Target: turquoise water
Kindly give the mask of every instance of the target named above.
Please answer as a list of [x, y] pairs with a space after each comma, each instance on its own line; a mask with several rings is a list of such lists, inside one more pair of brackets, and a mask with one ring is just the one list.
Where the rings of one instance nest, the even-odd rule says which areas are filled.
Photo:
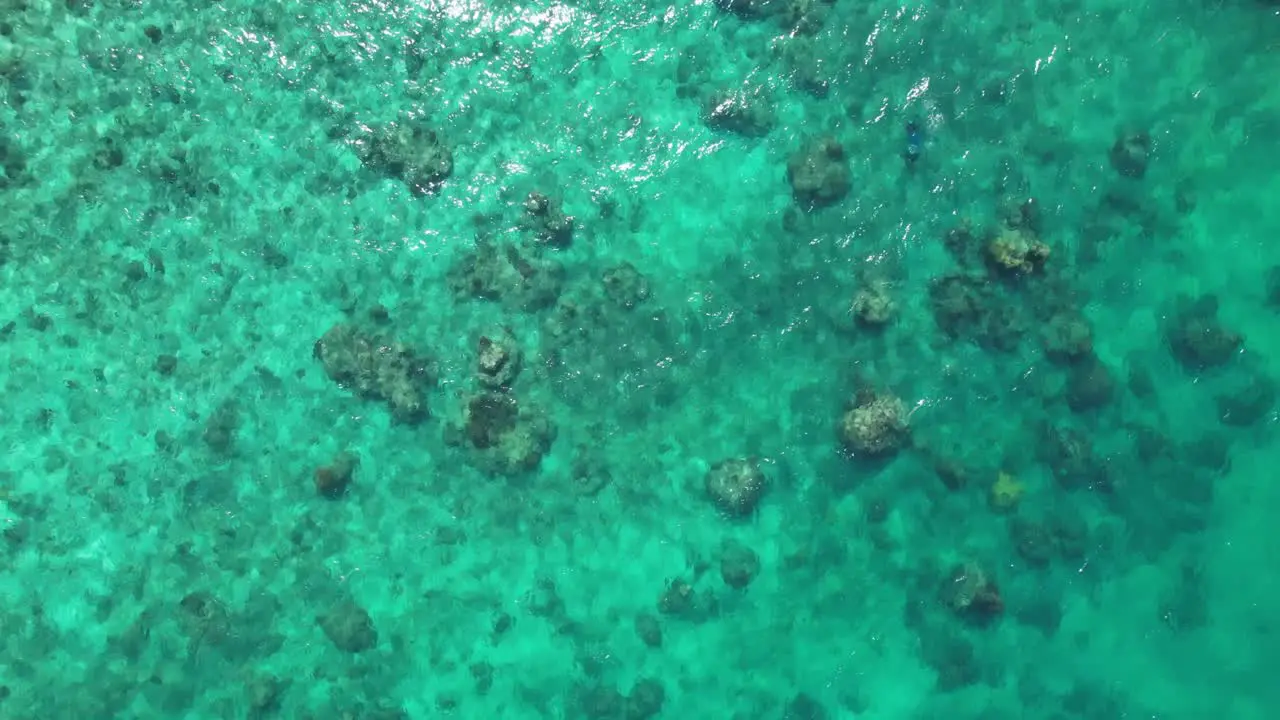
[[1273, 2], [916, 3], [797, 0], [678, 3], [172, 3], [6, 0], [0, 4], [0, 284], [6, 451], [0, 466], [0, 718], [83, 718], [1275, 718], [1280, 708], [1275, 458], [1280, 258], [1280, 17]]

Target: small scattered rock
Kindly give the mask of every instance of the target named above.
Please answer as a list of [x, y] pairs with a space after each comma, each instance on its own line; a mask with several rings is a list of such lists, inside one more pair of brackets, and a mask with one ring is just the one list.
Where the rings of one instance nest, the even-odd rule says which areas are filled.
[[453, 158], [452, 151], [434, 130], [418, 125], [391, 124], [369, 138], [357, 142], [356, 149], [366, 167], [404, 182], [414, 195], [424, 195], [436, 190], [453, 172]]
[[1091, 356], [1093, 347], [1092, 342], [1092, 332], [1087, 320], [1077, 311], [1056, 312], [1043, 327], [1041, 337], [1044, 350], [1047, 357], [1056, 362], [1073, 362]]
[[1166, 340], [1175, 359], [1188, 371], [1199, 372], [1225, 364], [1236, 355], [1243, 342], [1243, 337], [1223, 326], [1217, 318], [1218, 304], [1215, 296], [1204, 296], [1194, 300], [1180, 300], [1178, 309], [1165, 328]]
[[340, 602], [323, 615], [317, 617], [317, 621], [325, 634], [338, 649], [350, 653], [359, 653], [371, 649], [377, 645], [378, 637], [371, 618], [365, 610], [350, 600], [345, 600]]
[[806, 694], [800, 693], [789, 702], [784, 713], [783, 720], [826, 720], [829, 716], [825, 709], [817, 700]]
[[648, 281], [634, 266], [626, 261], [604, 271], [601, 279], [605, 294], [611, 300], [620, 307], [629, 310], [646, 301], [650, 295], [650, 289]]
[[233, 400], [228, 400], [219, 405], [206, 421], [203, 433], [203, 438], [207, 445], [215, 452], [221, 454], [228, 454], [233, 448], [240, 423], [240, 415], [237, 403]]
[[1138, 179], [1142, 178], [1146, 173], [1151, 152], [1151, 144], [1149, 135], [1143, 132], [1124, 134], [1116, 140], [1110, 151], [1110, 161], [1112, 166], [1120, 175], [1131, 178]]
[[715, 5], [722, 10], [748, 20], [755, 20], [764, 18], [772, 13], [774, 0], [715, 0]]
[[524, 203], [525, 214], [524, 221], [525, 227], [531, 231], [539, 242], [553, 247], [562, 248], [568, 247], [572, 242], [574, 226], [573, 218], [563, 212], [560, 201], [551, 198], [539, 192], [531, 192]]
[[145, 265], [139, 261], [131, 261], [126, 268], [125, 276], [128, 282], [134, 284], [141, 282], [147, 278], [147, 273]]
[[492, 688], [494, 676], [494, 669], [492, 665], [486, 662], [480, 662], [471, 664], [469, 669], [472, 677], [475, 683], [476, 693], [484, 695]]
[[504, 330], [482, 336], [478, 342], [476, 377], [483, 386], [494, 389], [509, 387], [520, 371], [522, 358], [518, 345], [513, 337]]
[[661, 626], [659, 620], [653, 615], [647, 613], [643, 613], [635, 617], [635, 630], [637, 635], [645, 645], [651, 648], [656, 648], [661, 647], [663, 640]]
[[845, 197], [851, 189], [851, 175], [842, 145], [833, 138], [823, 137], [810, 142], [790, 157], [787, 167], [788, 177], [795, 201], [804, 209], [810, 210], [832, 205]]
[[1094, 355], [1073, 367], [1069, 375], [1066, 389], [1068, 406], [1075, 412], [1086, 412], [1103, 407], [1110, 403], [1113, 397], [1115, 384], [1110, 371], [1106, 365]]
[[940, 593], [943, 602], [956, 614], [966, 619], [976, 622], [986, 622], [1001, 614], [1004, 609], [1004, 604], [995, 582], [986, 571], [975, 563], [969, 562], [954, 567], [941, 584]]
[[682, 617], [688, 619], [696, 619], [702, 616], [705, 610], [701, 599], [690, 583], [682, 579], [676, 579], [669, 582], [659, 599], [658, 607], [660, 613], [664, 615]]
[[164, 376], [171, 376], [176, 370], [178, 363], [178, 359], [175, 355], [169, 354], [162, 354], [157, 357], [153, 368], [160, 374]]
[[346, 494], [353, 477], [358, 461], [354, 455], [345, 452], [338, 455], [330, 465], [319, 467], [314, 474], [314, 483], [317, 493], [322, 497], [332, 500], [340, 499]]
[[266, 716], [278, 710], [285, 685], [275, 675], [259, 675], [251, 678], [246, 684], [246, 698], [253, 717]]
[[851, 309], [856, 321], [861, 325], [867, 327], [879, 327], [888, 323], [894, 316], [896, 309], [896, 304], [888, 292], [885, 284], [877, 282], [869, 284], [858, 291], [853, 301]]
[[665, 692], [663, 687], [658, 681], [651, 679], [641, 679], [636, 682], [626, 700], [625, 720], [647, 720], [658, 716], [661, 712], [665, 699]]
[[722, 578], [727, 585], [736, 589], [742, 589], [748, 586], [759, 572], [760, 568], [760, 561], [758, 555], [748, 547], [736, 541], [727, 541], [721, 550], [720, 567]]
[[720, 510], [727, 515], [739, 517], [750, 515], [755, 509], [763, 495], [766, 487], [766, 478], [755, 461], [747, 459], [729, 459], [715, 464], [707, 474], [704, 483], [706, 492]]
[[180, 625], [184, 632], [193, 643], [220, 644], [230, 636], [234, 630], [232, 620], [225, 605], [213, 595], [204, 591], [198, 591], [186, 595], [179, 603], [180, 615]]
[[705, 123], [713, 129], [733, 133], [752, 138], [761, 137], [769, 133], [775, 122], [773, 108], [761, 91], [736, 90], [717, 92], [708, 97], [704, 106], [702, 116]]

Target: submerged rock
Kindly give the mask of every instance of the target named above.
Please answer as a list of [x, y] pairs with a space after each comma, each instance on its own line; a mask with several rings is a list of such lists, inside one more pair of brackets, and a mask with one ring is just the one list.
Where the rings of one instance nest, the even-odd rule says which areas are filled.
[[1054, 314], [1041, 328], [1041, 338], [1046, 357], [1057, 362], [1071, 363], [1092, 357], [1093, 343], [1092, 330], [1086, 318], [1077, 311], [1061, 311]]
[[855, 296], [851, 307], [851, 311], [856, 321], [860, 325], [868, 327], [877, 327], [885, 325], [892, 319], [896, 311], [896, 303], [888, 292], [887, 284], [883, 282], [871, 282], [859, 290]]
[[910, 441], [910, 434], [907, 409], [900, 399], [891, 395], [873, 395], [860, 399], [842, 418], [840, 434], [846, 448], [857, 456], [882, 456], [894, 453]]
[[773, 12], [777, 4], [776, 0], [715, 0], [715, 5], [722, 10], [738, 16], [744, 19], [755, 20], [766, 18]]
[[605, 296], [616, 305], [623, 309], [630, 310], [643, 303], [650, 297], [651, 291], [648, 279], [629, 263], [625, 261], [607, 269], [602, 273], [601, 282]]
[[1151, 145], [1149, 135], [1143, 132], [1125, 134], [1118, 138], [1112, 146], [1110, 152], [1110, 163], [1119, 175], [1136, 179], [1142, 178], [1146, 173], [1151, 151]]
[[765, 476], [753, 460], [736, 458], [722, 461], [711, 468], [707, 474], [704, 483], [707, 495], [723, 513], [733, 516], [749, 516], [755, 509], [763, 495], [766, 487]]
[[1198, 372], [1225, 364], [1237, 354], [1243, 342], [1243, 337], [1222, 325], [1217, 317], [1218, 303], [1214, 296], [1204, 296], [1193, 301], [1181, 300], [1181, 306], [1166, 326], [1165, 333], [1168, 346], [1175, 359], [1188, 371]]
[[514, 246], [484, 242], [477, 244], [476, 250], [464, 256], [449, 272], [448, 281], [456, 296], [499, 301], [512, 308], [527, 311], [534, 311], [554, 305], [560, 294], [563, 282], [563, 272], [558, 264], [524, 255]]
[[516, 475], [535, 470], [550, 447], [556, 436], [555, 428], [544, 414], [534, 409], [521, 406], [513, 395], [501, 392], [481, 392], [466, 399], [459, 420], [450, 427], [451, 436], [471, 449], [478, 466], [487, 471], [503, 475]]
[[702, 116], [704, 123], [713, 129], [737, 134], [747, 137], [762, 137], [771, 130], [775, 122], [773, 109], [767, 98], [759, 91], [736, 90], [716, 92], [709, 96], [704, 104]]
[[1005, 226], [1001, 229], [987, 245], [987, 258], [999, 271], [1029, 273], [1041, 268], [1050, 256], [1050, 249], [1039, 237], [1026, 228]]
[[815, 209], [833, 204], [844, 198], [851, 189], [851, 174], [841, 144], [831, 137], [822, 137], [808, 143], [790, 157], [787, 168], [794, 199], [804, 209]]
[[574, 219], [563, 212], [561, 202], [539, 192], [531, 192], [524, 203], [525, 210], [523, 224], [534, 236], [537, 241], [543, 244], [559, 248], [567, 248], [573, 241]]
[[371, 619], [366, 610], [351, 601], [347, 600], [338, 603], [323, 615], [317, 617], [317, 622], [325, 634], [338, 649], [348, 653], [360, 653], [371, 649], [378, 644], [378, 636]]
[[363, 397], [385, 401], [398, 421], [412, 423], [425, 419], [427, 415], [426, 389], [435, 381], [428, 363], [403, 344], [372, 334], [362, 332], [349, 325], [339, 324], [333, 327], [315, 344], [314, 355], [323, 365], [327, 374], [332, 380], [352, 389]]
[[344, 497], [354, 476], [354, 472], [358, 464], [357, 458], [352, 454], [344, 452], [339, 454], [330, 464], [316, 469], [313, 480], [318, 495], [327, 499], [334, 500]]
[[726, 585], [736, 589], [742, 589], [747, 587], [759, 573], [761, 566], [760, 558], [754, 550], [739, 542], [731, 540], [724, 543], [721, 549], [720, 564], [721, 576]]
[[434, 130], [415, 123], [410, 125], [392, 123], [368, 137], [356, 142], [356, 149], [365, 166], [377, 172], [403, 181], [415, 195], [423, 195], [438, 189], [439, 185], [453, 173], [453, 152]]
[[503, 330], [482, 336], [478, 342], [476, 376], [481, 385], [494, 389], [508, 387], [513, 383], [521, 368], [522, 355], [518, 344], [508, 331]]
[[1099, 409], [1109, 404], [1113, 399], [1115, 383], [1109, 368], [1095, 356], [1091, 355], [1074, 366], [1070, 370], [1066, 387], [1067, 401], [1069, 408], [1076, 412], [1084, 412]]
[[1233, 379], [1228, 388], [1215, 397], [1220, 421], [1225, 425], [1239, 427], [1247, 427], [1255, 424], [1271, 413], [1275, 405], [1277, 396], [1277, 383], [1268, 376], [1259, 372], [1252, 372], [1246, 375]]
[[940, 596], [946, 606], [957, 615], [974, 623], [985, 623], [1000, 615], [1004, 609], [1004, 603], [994, 579], [982, 566], [972, 562], [966, 562], [955, 566], [940, 584]]

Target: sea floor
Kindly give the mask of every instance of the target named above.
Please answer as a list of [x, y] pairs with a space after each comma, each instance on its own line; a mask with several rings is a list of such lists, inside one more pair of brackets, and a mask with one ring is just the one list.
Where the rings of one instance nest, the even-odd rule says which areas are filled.
[[1280, 708], [1280, 601], [1276, 413], [1280, 350], [1280, 11], [1269, 1], [918, 3], [842, 0], [722, 0], [685, 3], [331, 2], [0, 0], [0, 357], [5, 395], [0, 490], [0, 718], [760, 718], [1265, 720]]

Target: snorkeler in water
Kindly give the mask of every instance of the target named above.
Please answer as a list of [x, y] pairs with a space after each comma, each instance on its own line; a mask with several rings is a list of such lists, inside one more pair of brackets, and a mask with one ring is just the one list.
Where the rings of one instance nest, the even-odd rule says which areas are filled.
[[903, 154], [905, 162], [909, 165], [913, 165], [919, 158], [923, 150], [924, 138], [924, 132], [920, 124], [914, 121], [908, 121], [905, 127], [907, 138], [907, 144]]

